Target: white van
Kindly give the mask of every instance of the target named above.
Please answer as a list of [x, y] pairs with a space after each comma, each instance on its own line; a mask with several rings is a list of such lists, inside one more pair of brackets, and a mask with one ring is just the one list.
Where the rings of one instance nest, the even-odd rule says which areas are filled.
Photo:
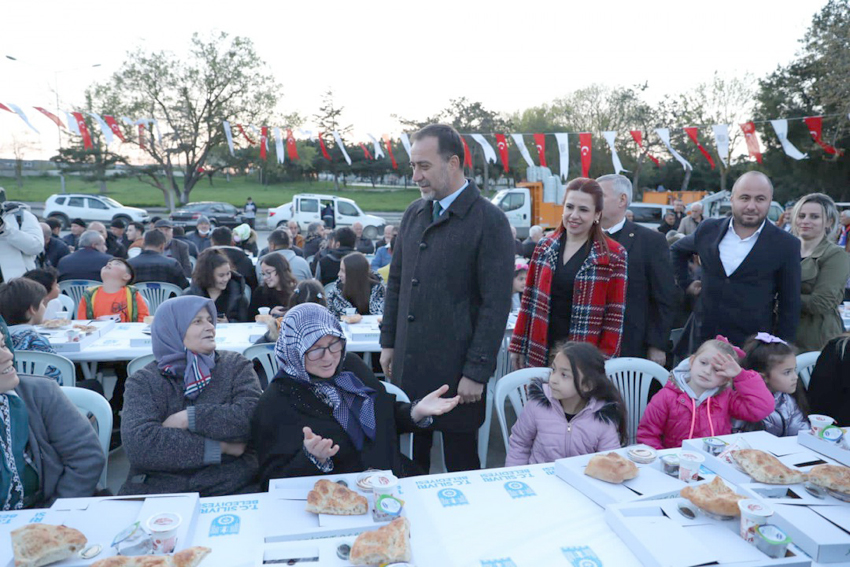
[[302, 231], [306, 231], [310, 223], [322, 221], [322, 214], [328, 204], [332, 207], [335, 227], [351, 226], [356, 222], [360, 222], [364, 226], [363, 237], [372, 240], [377, 238], [386, 223], [385, 218], [365, 214], [353, 200], [337, 196], [320, 194], [301, 194], [294, 196], [293, 201], [268, 210], [267, 227], [272, 230], [285, 227], [289, 220], [293, 219], [297, 221]]

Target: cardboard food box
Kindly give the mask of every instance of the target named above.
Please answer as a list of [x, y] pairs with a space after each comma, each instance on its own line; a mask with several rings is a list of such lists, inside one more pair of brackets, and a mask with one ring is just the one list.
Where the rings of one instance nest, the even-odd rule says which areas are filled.
[[[638, 476], [619, 484], [610, 483], [593, 478], [583, 473], [588, 462], [594, 455], [590, 454], [555, 460], [555, 474], [599, 505], [604, 507], [613, 503], [663, 498], [678, 497], [679, 493], [687, 484], [661, 471], [659, 459], [649, 464], [635, 463], [639, 470]], [[627, 449], [619, 449], [617, 453], [626, 458]]]
[[693, 519], [683, 516], [679, 511], [680, 504], [696, 509], [690, 502], [683, 498], [614, 504], [606, 508], [605, 517], [610, 526], [644, 565], [652, 567], [693, 567], [712, 564], [742, 567], [758, 567], [783, 566], [806, 567], [812, 564], [812, 560], [793, 544], [789, 547], [784, 558], [772, 559], [739, 536], [740, 518], [723, 521], [711, 518], [700, 512]]
[[840, 563], [845, 566], [850, 558], [850, 504], [842, 503], [838, 505], [816, 505], [806, 506], [783, 504], [772, 504], [775, 512], [771, 522], [787, 533], [795, 544], [819, 563]]
[[[70, 321], [67, 328], [49, 331], [48, 338], [51, 345], [58, 354], [79, 352], [109, 332], [116, 324], [114, 320], [103, 320], [87, 321], [83, 320], [77, 321]], [[80, 329], [74, 329], [74, 325], [85, 325], [95, 327], [93, 331], [80, 335], [76, 341], [68, 341], [67, 331]]]
[[834, 443], [824, 440], [812, 434], [808, 431], [801, 431], [798, 433], [797, 440], [800, 445], [813, 450], [820, 454], [828, 457], [846, 466], [850, 466], [850, 449], [845, 448], [847, 441], [846, 437], [847, 433], [847, 429], [845, 427], [845, 438], [841, 447]]
[[850, 507], [850, 503], [845, 502], [832, 496], [824, 490], [818, 493], [820, 497], [814, 495], [805, 488], [804, 483], [800, 483], [792, 485], [772, 485], [760, 483], [738, 484], [738, 491], [756, 499], [763, 500], [771, 505], [780, 504], [803, 506], [833, 506], [844, 505]]

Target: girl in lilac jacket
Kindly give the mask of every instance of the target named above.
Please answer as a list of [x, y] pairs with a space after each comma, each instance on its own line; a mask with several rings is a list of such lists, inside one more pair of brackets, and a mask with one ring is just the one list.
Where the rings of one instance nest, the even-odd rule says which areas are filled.
[[[758, 373], [750, 370], [743, 370], [737, 363], [744, 353], [719, 337], [702, 344], [694, 355], [684, 360], [673, 370], [671, 378], [662, 390], [651, 399], [641, 419], [637, 432], [637, 441], [658, 449], [681, 447], [682, 440], [730, 434], [733, 418], [753, 422], [761, 421], [774, 410], [773, 396]], [[734, 383], [734, 388], [728, 387], [730, 382]]]
[[557, 459], [619, 448], [623, 445], [626, 438], [625, 406], [617, 389], [607, 377], [604, 368], [605, 359], [596, 347], [588, 343], [568, 342], [556, 348], [548, 383], [536, 378], [528, 387], [528, 400], [517, 422], [512, 429], [505, 466], [512, 466], [551, 462]]

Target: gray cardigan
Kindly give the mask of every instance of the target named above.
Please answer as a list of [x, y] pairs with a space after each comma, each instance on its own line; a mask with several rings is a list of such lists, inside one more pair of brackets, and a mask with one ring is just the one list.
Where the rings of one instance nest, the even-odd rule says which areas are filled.
[[[198, 492], [203, 496], [215, 496], [253, 491], [258, 459], [250, 448], [240, 457], [221, 455], [219, 441], [248, 442], [251, 434], [250, 421], [261, 392], [259, 381], [251, 363], [240, 354], [227, 351], [216, 351], [216, 365], [209, 383], [195, 400], [185, 398], [182, 378], [169, 377], [159, 372], [156, 362], [152, 362], [128, 378], [126, 385], [124, 408], [121, 428], [122, 440], [130, 465], [129, 477], [120, 490], [120, 494], [141, 494]], [[161, 425], [169, 416], [185, 409], [189, 417], [189, 429], [166, 428]]]
[[34, 507], [49, 507], [56, 498], [88, 497], [93, 495], [106, 459], [94, 429], [64, 393], [54, 380], [46, 377], [20, 374], [20, 382], [13, 391], [24, 401], [28, 413], [29, 433], [28, 448], [37, 472], [42, 495]]

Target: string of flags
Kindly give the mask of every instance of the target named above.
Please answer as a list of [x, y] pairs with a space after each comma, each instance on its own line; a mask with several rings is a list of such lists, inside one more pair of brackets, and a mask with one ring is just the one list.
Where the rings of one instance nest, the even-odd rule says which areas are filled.
[[[527, 134], [513, 133], [509, 135], [516, 149], [528, 166], [540, 165], [546, 167], [546, 137], [552, 135], [557, 142], [561, 177], [567, 180], [569, 172], [569, 140], [576, 132], [531, 133], [539, 163], [535, 163], [525, 141]], [[500, 163], [506, 172], [510, 169], [510, 159], [508, 137], [505, 133], [486, 134], [496, 140], [496, 150], [482, 133], [470, 133], [462, 135], [465, 153], [464, 166], [472, 168], [473, 164], [467, 137], [478, 144], [487, 162], [495, 164]], [[223, 121], [222, 126], [231, 156], [235, 154], [234, 132], [252, 146], [259, 145], [261, 160], [268, 160], [270, 130], [268, 126], [257, 127], [253, 125]], [[66, 112], [67, 127], [57, 115], [42, 107], [32, 107], [58, 126], [82, 137], [84, 149], [92, 149], [94, 145], [86, 118], [81, 112]], [[283, 164], [287, 156], [292, 162], [300, 160], [296, 139], [291, 128], [272, 127], [271, 132], [274, 142], [277, 163]], [[367, 132], [368, 142], [357, 143], [366, 160], [378, 160], [389, 156], [393, 169], [398, 169], [398, 164], [392, 150], [392, 138], [385, 133], [380, 139]], [[150, 118], [130, 118], [122, 115], [121, 122], [138, 130], [138, 145], [144, 150], [147, 144], [162, 143], [162, 135], [157, 120]], [[352, 161], [339, 131], [313, 133], [309, 130], [298, 130], [301, 136], [318, 143], [323, 159], [332, 160], [325, 138], [330, 135], [349, 167]], [[123, 142], [128, 142], [115, 116], [87, 113], [93, 124], [99, 128], [108, 146], [116, 137]], [[763, 122], [770, 125], [786, 155], [795, 160], [808, 159], [808, 154], [803, 153], [788, 140], [788, 119], [777, 119]], [[827, 143], [823, 138], [823, 116], [810, 116], [802, 119], [815, 143], [826, 153], [832, 155], [843, 155], [843, 151]], [[749, 156], [762, 164], [762, 153], [755, 121], [749, 121], [738, 125], [743, 133]], [[593, 135], [589, 132], [579, 132], [578, 137], [582, 177], [587, 177], [592, 163]], [[725, 167], [729, 151], [729, 126], [724, 124], [710, 126], [719, 157]], [[657, 127], [654, 132], [672, 157], [687, 171], [694, 168], [671, 144], [671, 129]], [[716, 166], [713, 156], [700, 141], [699, 127], [683, 127], [686, 138], [692, 142], [713, 170]], [[618, 155], [616, 144], [617, 131], [605, 131], [600, 133], [609, 148], [615, 173], [626, 171]], [[646, 138], [641, 130], [630, 130], [629, 134], [640, 152], [660, 168], [663, 159], [650, 153], [644, 143]], [[22, 108], [12, 103], [0, 104], [0, 109], [17, 115], [34, 132], [39, 133]], [[399, 138], [407, 154], [411, 155], [411, 145], [407, 133], [400, 133]]]

